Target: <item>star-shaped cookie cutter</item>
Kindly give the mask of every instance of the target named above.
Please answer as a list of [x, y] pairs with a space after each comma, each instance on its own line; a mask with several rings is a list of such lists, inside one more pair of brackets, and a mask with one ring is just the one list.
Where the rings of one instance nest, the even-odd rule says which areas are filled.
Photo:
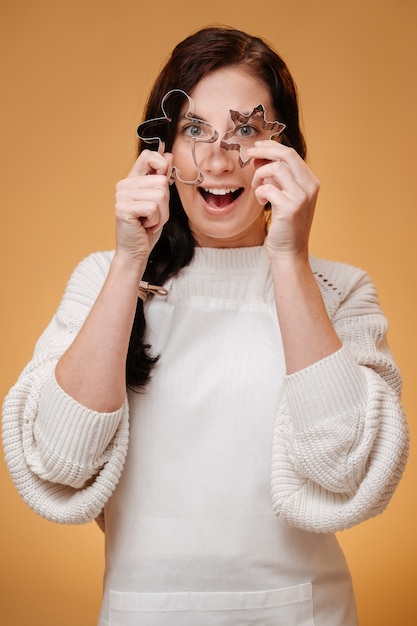
[[[266, 111], [263, 104], [258, 104], [248, 115], [235, 110], [229, 110], [229, 118], [233, 126], [233, 128], [225, 133], [220, 140], [221, 147], [227, 150], [239, 150], [238, 162], [240, 166], [244, 167], [250, 162], [252, 157], [242, 158], [242, 150], [252, 145], [254, 138], [250, 136], [246, 138], [241, 134], [240, 141], [232, 138], [236, 136], [237, 131], [245, 129], [252, 129], [251, 124], [254, 124], [255, 128], [253, 128], [256, 132], [255, 139], [270, 139], [277, 140], [286, 127], [286, 125], [278, 121], [268, 121], [266, 118]], [[263, 137], [260, 129], [267, 132]]]

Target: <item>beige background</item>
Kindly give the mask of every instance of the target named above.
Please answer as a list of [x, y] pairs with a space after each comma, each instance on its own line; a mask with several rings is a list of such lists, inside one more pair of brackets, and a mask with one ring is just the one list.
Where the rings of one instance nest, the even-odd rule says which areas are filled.
[[[140, 119], [144, 97], [161, 64], [175, 43], [197, 28], [212, 23], [227, 23], [267, 38], [285, 58], [298, 83], [309, 150], [309, 163], [323, 184], [312, 239], [312, 253], [328, 258], [337, 258], [366, 268], [376, 283], [383, 306], [391, 322], [390, 343], [404, 376], [404, 403], [415, 433], [416, 333], [416, 156], [417, 143], [416, 106], [417, 5], [415, 0], [285, 0], [268, 0], [251, 4], [246, 0], [210, 0], [207, 5], [185, 1], [148, 3], [137, 0], [2, 0], [0, 5], [1, 87], [1, 287], [1, 394], [2, 398], [30, 357], [35, 341], [53, 314], [73, 266], [90, 251], [113, 247], [113, 195], [115, 182], [129, 171], [135, 152], [135, 128]], [[0, 622], [6, 626], [93, 626], [100, 602], [103, 538], [96, 526], [64, 527], [40, 519], [20, 502], [1, 460], [0, 569]], [[416, 457], [413, 451], [405, 477], [385, 514], [339, 535], [354, 576], [361, 626], [409, 626], [417, 624], [416, 555]]]

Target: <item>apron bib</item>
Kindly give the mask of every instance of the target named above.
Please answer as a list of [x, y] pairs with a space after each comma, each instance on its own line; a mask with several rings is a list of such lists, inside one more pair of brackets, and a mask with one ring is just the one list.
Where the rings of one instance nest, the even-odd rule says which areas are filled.
[[128, 456], [121, 480], [105, 509], [106, 537], [106, 575], [100, 626], [350, 626], [357, 624], [352, 610], [352, 592], [346, 564], [334, 536], [308, 533], [288, 526], [272, 512], [270, 489], [272, 434], [282, 390], [285, 366], [275, 309], [262, 300], [269, 264], [263, 249], [254, 279], [250, 302], [198, 296], [187, 297], [174, 305], [154, 297], [147, 309], [147, 336], [160, 359], [145, 393], [129, 394], [131, 431]]

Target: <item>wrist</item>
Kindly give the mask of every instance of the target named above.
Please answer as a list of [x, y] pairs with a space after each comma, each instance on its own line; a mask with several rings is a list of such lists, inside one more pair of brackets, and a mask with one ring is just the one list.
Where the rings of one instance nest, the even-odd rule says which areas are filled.
[[298, 274], [307, 271], [311, 272], [311, 269], [308, 251], [297, 252], [281, 251], [280, 252], [274, 251], [272, 252], [268, 251], [269, 258], [272, 270], [275, 273], [287, 273]]
[[133, 256], [117, 249], [116, 250], [111, 265], [112, 271], [120, 272], [138, 283], [142, 278], [146, 268], [147, 260]]

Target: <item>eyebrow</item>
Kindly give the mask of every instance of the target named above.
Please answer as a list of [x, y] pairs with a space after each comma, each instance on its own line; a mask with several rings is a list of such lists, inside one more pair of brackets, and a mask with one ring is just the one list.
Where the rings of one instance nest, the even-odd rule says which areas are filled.
[[178, 121], [200, 121], [209, 124], [204, 118], [197, 115], [196, 114], [187, 112], [187, 114], [183, 114], [179, 116]]

